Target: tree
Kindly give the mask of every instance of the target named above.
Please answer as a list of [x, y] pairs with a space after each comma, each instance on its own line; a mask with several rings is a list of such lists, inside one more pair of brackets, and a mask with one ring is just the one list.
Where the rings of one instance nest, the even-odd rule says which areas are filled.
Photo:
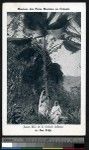
[[[74, 53], [81, 49], [81, 31], [80, 29], [81, 25], [80, 21], [81, 23], [80, 17], [81, 19], [81, 13], [57, 13], [53, 12], [49, 14], [50, 13], [40, 12], [32, 12], [28, 13], [24, 13], [24, 19], [22, 16], [24, 24], [22, 29], [25, 36], [25, 29], [23, 28], [27, 28], [30, 31], [38, 31], [40, 35], [34, 38], [33, 36], [32, 43], [33, 41], [32, 45], [37, 48], [38, 46], [39, 51], [43, 58], [43, 72], [44, 87], [46, 92], [46, 96], [48, 97], [48, 93], [47, 76], [46, 59], [46, 51], [50, 53], [49, 54], [61, 48], [61, 46], [64, 46], [65, 48], [73, 53]], [[57, 44], [56, 46], [53, 46], [49, 49], [47, 49], [47, 35], [52, 34], [57, 30], [61, 29], [61, 34], [59, 34], [57, 38], [58, 38], [63, 41], [62, 42], [61, 44]], [[37, 41], [38, 38], [41, 38], [43, 43], [43, 45], [39, 46], [39, 44]], [[28, 37], [24, 36], [22, 37], [25, 39], [27, 38], [29, 41], [29, 35]], [[16, 23], [17, 17], [14, 18], [14, 19]], [[15, 32], [14, 31], [13, 38], [15, 34]], [[20, 13], [18, 16], [20, 17]]]
[[[30, 12], [32, 13], [25, 13], [24, 19], [24, 23], [27, 28], [33, 30], [37, 31], [38, 29], [40, 33], [40, 36], [38, 37], [43, 37], [43, 47], [42, 51], [44, 66], [43, 64], [44, 75], [43, 80], [44, 78], [44, 84], [46, 92], [47, 97], [48, 95], [47, 81], [46, 64], [46, 59], [45, 54], [47, 50], [46, 45], [47, 45], [46, 40], [47, 34], [48, 36], [50, 29], [53, 33], [54, 30], [61, 29], [63, 32], [62, 36], [60, 37], [63, 41], [64, 42], [61, 44], [65, 46], [67, 50], [69, 50], [73, 53], [79, 50], [80, 50], [81, 43], [80, 45], [79, 41], [81, 36], [80, 37], [80, 32], [74, 27], [73, 27], [71, 20], [75, 22], [75, 25], [76, 23], [79, 28], [80, 24], [80, 16], [79, 19], [75, 19], [78, 18], [79, 14], [80, 13], [59, 13], [59, 16], [58, 14], [53, 12], [51, 13], [50, 14], [48, 18], [47, 14], [48, 16], [48, 13], [38, 12], [39, 13], [35, 12]], [[56, 21], [52, 23], [51, 22], [56, 15], [58, 15], [58, 17]], [[70, 31], [68, 31], [68, 27], [73, 28], [71, 29], [75, 30], [75, 33], [73, 33]], [[73, 41], [72, 38], [76, 38], [77, 40], [77, 42]], [[76, 46], [75, 44], [76, 42]], [[55, 51], [55, 48], [54, 49]]]

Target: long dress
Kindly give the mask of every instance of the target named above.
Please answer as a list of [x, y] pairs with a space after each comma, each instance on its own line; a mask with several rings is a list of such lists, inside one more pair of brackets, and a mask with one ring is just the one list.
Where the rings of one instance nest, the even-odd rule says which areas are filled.
[[52, 122], [52, 123], [57, 124], [60, 117], [61, 117], [62, 111], [59, 105], [55, 106], [53, 106], [51, 110], [50, 117], [50, 118]]
[[38, 113], [46, 117], [48, 114], [49, 110], [48, 106], [49, 104], [49, 100], [43, 93], [43, 91], [42, 91], [40, 96], [38, 109]]

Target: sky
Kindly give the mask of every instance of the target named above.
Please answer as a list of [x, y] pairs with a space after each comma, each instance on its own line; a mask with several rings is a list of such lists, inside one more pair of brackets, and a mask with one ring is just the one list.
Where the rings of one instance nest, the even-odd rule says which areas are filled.
[[62, 66], [61, 67], [61, 68], [64, 74], [64, 75], [69, 76], [80, 76], [81, 70], [80, 66], [81, 58], [81, 51], [80, 50], [77, 52], [73, 54], [69, 51], [64, 48], [64, 46], [61, 46], [63, 47], [56, 52], [54, 52], [51, 54], [52, 62], [57, 63]]

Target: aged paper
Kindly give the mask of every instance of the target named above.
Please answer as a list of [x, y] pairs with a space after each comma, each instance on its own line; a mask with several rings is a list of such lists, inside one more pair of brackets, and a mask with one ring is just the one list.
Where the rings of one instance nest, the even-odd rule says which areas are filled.
[[4, 3], [3, 6], [3, 24], [2, 28], [3, 36], [2, 42], [3, 46], [3, 54], [2, 73], [3, 77], [2, 86], [2, 127], [3, 135], [24, 135], [31, 136], [35, 135], [38, 136], [43, 135], [50, 136], [67, 136], [76, 135], [80, 136], [86, 134], [86, 68], [86, 7], [85, 3]]

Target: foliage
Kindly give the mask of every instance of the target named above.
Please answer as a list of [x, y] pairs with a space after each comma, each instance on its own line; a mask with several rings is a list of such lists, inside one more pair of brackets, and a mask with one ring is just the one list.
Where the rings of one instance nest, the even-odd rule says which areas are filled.
[[[48, 89], [50, 100], [49, 107], [51, 109], [55, 100], [59, 101], [61, 107], [63, 111], [63, 115], [68, 117], [67, 124], [73, 124], [80, 123], [80, 111], [79, 113], [80, 105], [80, 89], [76, 88], [76, 93], [74, 89], [70, 92], [65, 91], [62, 84], [63, 80], [63, 74], [61, 70], [60, 65], [52, 62], [49, 54], [54, 51], [59, 50], [63, 45], [68, 50], [74, 53], [81, 49], [81, 43], [80, 26], [81, 28], [79, 13], [59, 13], [59, 15], [56, 13], [51, 13], [48, 18], [47, 13], [17, 13], [19, 14], [13, 13], [12, 15], [8, 14], [12, 20], [8, 24], [8, 109], [8, 123], [45, 123], [50, 123], [49, 119], [38, 115], [38, 111], [39, 97], [44, 85], [43, 86], [43, 81], [42, 77], [44, 73], [43, 74], [42, 65], [44, 64], [42, 55], [44, 55], [43, 48], [43, 36], [45, 37], [47, 50], [45, 48], [45, 64], [47, 73], [47, 77]], [[51, 43], [50, 49], [48, 45], [47, 39], [51, 35], [53, 35], [52, 43], [53, 39], [55, 44], [57, 40], [62, 41], [61, 44], [54, 45]], [[54, 33], [57, 29], [62, 31], [57, 33], [59, 34], [54, 37]], [[53, 19], [57, 14], [58, 16], [55, 22], [51, 23]], [[34, 29], [37, 33], [34, 37]], [[9, 38], [10, 34], [11, 32], [11, 42]], [[30, 33], [26, 34], [26, 30]], [[36, 62], [32, 61], [36, 58]], [[32, 62], [34, 66], [32, 68]]]
[[[42, 36], [45, 36], [54, 35], [55, 31], [58, 30], [59, 34], [57, 32], [56, 37], [57, 38], [59, 38], [59, 40], [62, 40], [62, 45], [64, 45], [65, 46], [67, 50], [71, 51], [72, 53], [76, 52], [81, 49], [81, 14], [80, 12], [72, 13], [56, 13], [54, 12], [50, 13], [49, 17], [48, 18], [48, 13], [44, 12], [45, 13], [41, 12], [36, 13], [33, 12], [29, 13], [9, 13], [8, 16], [12, 19], [8, 19], [11, 20], [9, 24], [8, 22], [8, 37], [19, 38], [20, 38], [20, 36], [25, 38], [34, 37], [32, 38], [37, 37], [42, 38]], [[57, 47], [56, 49], [51, 47], [50, 50], [48, 48], [48, 52], [52, 51], [52, 52], [57, 50]], [[55, 17], [55, 21], [52, 23], [50, 22], [52, 22]], [[58, 43], [58, 47], [61, 48], [60, 46]], [[14, 26], [16, 27], [13, 27]]]
[[[34, 93], [33, 91], [33, 87], [30, 85], [32, 84], [24, 83], [22, 79], [23, 78], [22, 75], [24, 68], [24, 66], [18, 61], [17, 61], [16, 57], [22, 50], [23, 45], [18, 47], [18, 46], [13, 44], [13, 42], [8, 42], [8, 123], [21, 123], [21, 124], [25, 123], [29, 124], [30, 123], [40, 123], [42, 122], [43, 124], [47, 122], [48, 123], [50, 123], [51, 122], [46, 119], [48, 118], [43, 118], [42, 116], [38, 116], [38, 109], [39, 99], [40, 93], [42, 89], [39, 83], [40, 91], [38, 93], [36, 89]], [[48, 87], [50, 99], [50, 104], [49, 106], [51, 110], [55, 100], [59, 101], [59, 103], [62, 109], [63, 113], [63, 115], [68, 117], [68, 119], [66, 123], [71, 123], [76, 124], [80, 123], [80, 114], [79, 110], [80, 108], [80, 88], [77, 87], [73, 88], [71, 92], [67, 92], [63, 87], [61, 82], [58, 83], [58, 84], [53, 80], [48, 79]], [[13, 122], [13, 117], [14, 115], [16, 119]], [[40, 80], [42, 80], [42, 77], [40, 77]], [[16, 112], [16, 116], [15, 114]]]

